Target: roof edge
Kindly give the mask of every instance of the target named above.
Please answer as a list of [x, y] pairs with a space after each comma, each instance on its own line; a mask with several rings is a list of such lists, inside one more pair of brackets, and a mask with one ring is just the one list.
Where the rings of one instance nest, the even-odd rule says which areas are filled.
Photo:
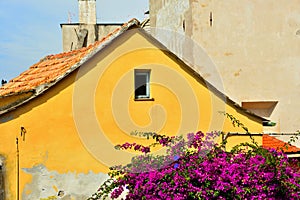
[[[103, 22], [105, 23], [99, 23], [95, 24], [96, 26], [103, 25], [119, 25], [120, 26], [124, 24], [125, 23], [111, 22], [113, 23], [107, 22]], [[61, 27], [65, 25], [76, 25], [74, 26], [82, 25], [82, 23], [60, 23], [60, 27]]]
[[[42, 94], [50, 88], [59, 82], [70, 74], [77, 69], [82, 65], [88, 61], [88, 59], [92, 57], [107, 46], [116, 38], [132, 27], [135, 26], [139, 26], [140, 22], [135, 18], [134, 18], [129, 21], [123, 24], [123, 26], [116, 29], [108, 34], [106, 37], [110, 37], [106, 40], [102, 41], [102, 43], [101, 40], [94, 42], [101, 42], [95, 49], [93, 49], [83, 57], [80, 61], [76, 63], [72, 66], [63, 74], [57, 77], [54, 82], [42, 84], [38, 86], [30, 90], [35, 93], [30, 97], [25, 100], [14, 105], [2, 111], [0, 111], [0, 116], [13, 110], [35, 98]], [[8, 96], [13, 96], [18, 94], [20, 93], [12, 93], [7, 95]], [[0, 98], [2, 97], [6, 97], [6, 95], [2, 96], [0, 96]]]
[[204, 81], [209, 90], [213, 90], [215, 92], [223, 98], [228, 102], [232, 104], [232, 106], [233, 106], [250, 115], [261, 120], [262, 121], [270, 121], [270, 120], [260, 116], [244, 108], [234, 101], [228, 96], [215, 87], [215, 86], [208, 81], [203, 78], [200, 73], [195, 70], [194, 67], [190, 66], [192, 65], [186, 61], [178, 56], [172, 51], [170, 50], [163, 44], [153, 36], [143, 29], [141, 28], [138, 29], [147, 37], [151, 40], [159, 44], [162, 48], [162, 49], [167, 51], [178, 60], [184, 64], [191, 72], [203, 81]]

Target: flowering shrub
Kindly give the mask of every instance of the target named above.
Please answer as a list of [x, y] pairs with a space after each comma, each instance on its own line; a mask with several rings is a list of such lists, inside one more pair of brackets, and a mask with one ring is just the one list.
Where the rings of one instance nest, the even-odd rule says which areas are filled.
[[[201, 132], [187, 134], [187, 140], [182, 137], [171, 137], [154, 134], [152, 134], [152, 138], [156, 141], [152, 146], [144, 146], [135, 143], [131, 144], [127, 143], [117, 146], [118, 149], [133, 149], [144, 153], [134, 158], [131, 163], [125, 166], [116, 166], [111, 168], [110, 177], [89, 200], [101, 199], [105, 199], [106, 197], [117, 198], [126, 190], [126, 199], [130, 199], [134, 200], [139, 199], [177, 199], [175, 200], [187, 199], [191, 200], [196, 199], [300, 199], [300, 174], [299, 167], [295, 167], [295, 162], [292, 168], [288, 162], [287, 156], [280, 152], [265, 149], [255, 144], [242, 144], [234, 148], [229, 152], [224, 151], [223, 144], [215, 144], [214, 138], [220, 134], [216, 132], [204, 134]], [[154, 155], [150, 154], [151, 147], [156, 145], [160, 145], [167, 148], [166, 155]]]

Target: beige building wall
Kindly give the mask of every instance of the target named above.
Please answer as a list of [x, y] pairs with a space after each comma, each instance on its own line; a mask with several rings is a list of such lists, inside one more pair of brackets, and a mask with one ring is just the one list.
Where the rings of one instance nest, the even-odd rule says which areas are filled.
[[[246, 102], [249, 109], [277, 123], [275, 127], [264, 130], [268, 132], [294, 132], [300, 129], [300, 117], [298, 112], [300, 105], [300, 26], [300, 0], [292, 0], [288, 1], [280, 0], [195, 0], [149, 0], [150, 8], [150, 19], [151, 27], [169, 29], [183, 33], [199, 44], [212, 59], [222, 80], [225, 93], [241, 105]], [[192, 48], [176, 48], [181, 54], [194, 52], [193, 59], [198, 57]], [[167, 41], [163, 43], [169, 47], [171, 43]], [[209, 81], [211, 74], [206, 74]]]

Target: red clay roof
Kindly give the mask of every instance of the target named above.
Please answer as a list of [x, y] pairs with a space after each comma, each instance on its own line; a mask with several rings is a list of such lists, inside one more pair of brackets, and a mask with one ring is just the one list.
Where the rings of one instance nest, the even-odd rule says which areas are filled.
[[114, 38], [133, 25], [138, 25], [140, 21], [133, 19], [116, 29], [105, 37], [98, 41], [92, 44], [87, 47], [75, 50], [54, 55], [49, 55], [42, 59], [37, 63], [33, 65], [27, 70], [22, 73], [17, 77], [11, 80], [6, 84], [0, 88], [0, 97], [17, 94], [24, 92], [32, 91], [36, 89], [40, 86], [46, 84], [50, 84], [57, 81], [62, 76], [73, 70], [70, 69], [79, 66], [75, 66], [84, 58], [88, 56], [98, 49], [104, 43]]
[[289, 144], [274, 137], [266, 134], [264, 134], [263, 137], [263, 145], [261, 145], [265, 148], [272, 148], [277, 150], [281, 150], [286, 153], [300, 152], [300, 148], [297, 147]]

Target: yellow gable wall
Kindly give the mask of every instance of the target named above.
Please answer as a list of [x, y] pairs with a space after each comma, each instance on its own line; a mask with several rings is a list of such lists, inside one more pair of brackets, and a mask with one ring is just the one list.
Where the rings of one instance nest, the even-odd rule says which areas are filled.
[[[237, 132], [243, 132], [243, 130], [233, 127], [229, 121], [217, 111], [225, 111], [233, 115], [247, 126], [251, 132], [262, 132], [262, 127], [259, 121], [236, 110], [233, 106], [226, 104], [216, 95], [208, 90], [204, 83], [188, 70], [183, 63], [168, 53], [161, 50], [137, 31], [128, 31], [118, 38], [104, 50], [91, 59], [78, 71], [70, 75], [40, 96], [15, 110], [1, 116], [0, 154], [5, 157], [5, 175], [7, 194], [8, 199], [16, 199], [16, 153], [15, 136], [19, 137], [20, 161], [20, 194], [23, 194], [23, 199], [29, 199], [30, 195], [40, 195], [39, 197], [50, 194], [56, 195], [59, 190], [71, 190], [67, 185], [78, 184], [63, 180], [52, 180], [64, 174], [75, 175], [75, 179], [89, 173], [97, 175], [102, 172], [106, 173], [109, 165], [127, 162], [131, 154], [113, 150], [114, 145], [127, 141], [132, 142], [147, 142], [147, 140], [131, 136], [129, 132], [136, 131], [140, 132], [151, 131], [170, 135], [199, 131], [219, 130]], [[134, 69], [150, 69], [151, 97], [154, 101], [134, 101]], [[47, 172], [41, 173], [47, 178], [39, 184], [46, 184], [51, 185], [46, 194], [41, 193], [41, 187], [34, 189], [34, 184], [38, 182], [32, 171], [45, 168], [34, 168], [41, 165], [46, 167]], [[20, 135], [20, 126], [26, 127], [25, 142]], [[232, 143], [250, 140], [246, 137], [231, 139]], [[96, 189], [99, 183], [92, 182]], [[87, 190], [87, 186], [82, 185], [82, 190]], [[261, 137], [257, 142], [261, 145]], [[90, 191], [97, 191], [91, 187]], [[85, 195], [91, 195], [88, 191]], [[72, 197], [77, 197], [74, 193]]]
[[[5, 115], [15, 119], [0, 125], [1, 134], [0, 145], [1, 147], [0, 154], [5, 156], [6, 183], [6, 187], [9, 191], [7, 199], [15, 199], [16, 189], [16, 152], [15, 137], [19, 136], [20, 162], [20, 193], [25, 192], [31, 193], [35, 191], [24, 190], [24, 184], [32, 182], [32, 176], [24, 171], [25, 167], [30, 169], [34, 166], [42, 164], [50, 170], [54, 170], [61, 174], [70, 172], [73, 173], [86, 173], [90, 170], [97, 172], [107, 170], [103, 166], [96, 161], [91, 155], [87, 153], [80, 140], [77, 134], [72, 117], [72, 83], [75, 76], [70, 76], [43, 95], [14, 111]], [[25, 142], [20, 135], [20, 126], [26, 127], [27, 132], [25, 136]], [[54, 196], [58, 192], [53, 189]], [[51, 180], [51, 175], [47, 179]], [[52, 186], [58, 187], [57, 184]], [[38, 186], [43, 188], [43, 185]]]

